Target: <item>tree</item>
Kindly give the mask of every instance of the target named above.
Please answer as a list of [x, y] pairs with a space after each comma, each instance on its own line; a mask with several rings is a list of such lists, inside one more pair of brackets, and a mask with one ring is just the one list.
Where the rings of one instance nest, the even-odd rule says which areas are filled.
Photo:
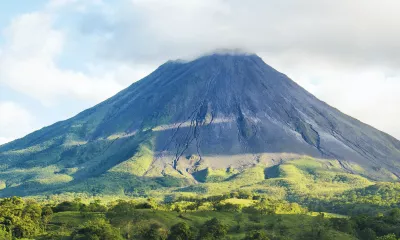
[[107, 208], [103, 205], [102, 205], [100, 200], [97, 199], [92, 202], [87, 206], [86, 205], [80, 209], [82, 210], [80, 211], [95, 212], [106, 212], [107, 210]]
[[53, 209], [53, 210], [56, 214], [58, 212], [73, 211], [79, 211], [81, 207], [82, 203], [81, 203], [76, 200], [72, 202], [66, 201], [60, 203], [56, 206]]
[[42, 209], [40, 205], [36, 203], [27, 203], [24, 208], [22, 213], [22, 217], [30, 218], [33, 221], [39, 223], [41, 219], [42, 211]]
[[376, 240], [398, 240], [395, 234], [389, 234], [384, 236], [378, 237], [377, 236]]
[[249, 232], [248, 232], [243, 240], [269, 240], [269, 239], [266, 233], [265, 232], [265, 231], [258, 230], [254, 230]]
[[16, 238], [29, 238], [35, 236], [40, 233], [40, 226], [29, 219], [27, 218], [15, 218], [13, 223], [12, 230], [12, 235]]
[[319, 215], [314, 218], [311, 224], [311, 230], [309, 231], [304, 232], [302, 236], [301, 235], [301, 239], [318, 240], [332, 240], [337, 239], [329, 233], [330, 228], [328, 227], [329, 222], [328, 222], [324, 219], [324, 215], [325, 214], [321, 213]]
[[213, 219], [206, 221], [203, 225], [200, 230], [199, 239], [206, 240], [217, 240], [223, 239], [225, 238], [227, 233], [228, 227], [219, 220], [217, 218], [213, 218]]
[[95, 219], [97, 220], [87, 222], [80, 228], [73, 232], [72, 237], [73, 240], [123, 240], [122, 236], [121, 235], [117, 229], [113, 227], [107, 222], [103, 219]]
[[6, 227], [1, 227], [0, 230], [0, 239], [6, 240], [10, 240], [12, 239], [12, 235], [4, 228]]
[[149, 228], [144, 231], [142, 235], [142, 239], [149, 240], [165, 240], [167, 237], [167, 232], [160, 224], [156, 223], [152, 223], [149, 227]]
[[237, 224], [237, 231], [240, 231], [241, 227], [241, 223], [243, 222], [244, 218], [242, 213], [237, 213], [236, 215], [235, 213], [234, 219]]
[[181, 205], [180, 204], [176, 204], [174, 208], [174, 211], [178, 212], [176, 213], [181, 213], [182, 211], [183, 210]]
[[220, 203], [218, 204], [217, 204], [215, 208], [216, 208], [217, 211], [236, 212], [240, 212], [242, 207], [242, 206], [238, 204], [228, 203]]
[[367, 240], [374, 240], [376, 239], [376, 235], [375, 231], [371, 230], [373, 229], [367, 228], [365, 229], [364, 229], [358, 232], [360, 233], [358, 234], [360, 239]]
[[353, 222], [348, 220], [349, 219], [341, 218], [334, 218], [330, 219], [330, 221], [332, 224], [333, 228], [339, 231], [351, 234], [355, 233], [354, 232], [354, 226]]
[[46, 206], [45, 205], [42, 209], [42, 213], [41, 216], [44, 226], [45, 231], [46, 229], [46, 227], [51, 218], [53, 214], [53, 212], [51, 208], [52, 207]]
[[176, 224], [171, 227], [170, 232], [168, 236], [168, 240], [190, 240], [194, 239], [194, 235], [192, 230], [188, 224], [184, 222], [181, 222]]
[[242, 199], [250, 199], [252, 198], [252, 194], [251, 191], [247, 190], [240, 190], [238, 193], [238, 194], [237, 198]]
[[0, 221], [1, 227], [3, 232], [8, 232], [3, 234], [10, 235], [15, 238], [27, 238], [35, 236], [41, 232], [41, 206], [34, 202], [29, 202], [25, 203], [21, 198], [17, 197], [13, 197], [11, 198], [6, 198], [0, 201]]
[[396, 209], [392, 209], [389, 213], [388, 220], [392, 223], [396, 223], [400, 221], [400, 209], [398, 208], [394, 208]]
[[119, 225], [127, 222], [128, 221], [132, 222], [141, 219], [141, 214], [136, 210], [136, 206], [133, 202], [119, 201], [117, 204], [109, 209], [106, 214], [107, 219], [109, 219], [112, 224], [116, 224]]

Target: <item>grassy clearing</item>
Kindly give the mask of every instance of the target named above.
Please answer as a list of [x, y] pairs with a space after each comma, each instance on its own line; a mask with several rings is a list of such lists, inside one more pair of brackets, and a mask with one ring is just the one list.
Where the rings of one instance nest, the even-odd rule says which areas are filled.
[[352, 189], [364, 188], [374, 184], [374, 183], [363, 177], [345, 172], [337, 162], [333, 161], [312, 159], [313, 158], [304, 158], [287, 162], [280, 165], [267, 168], [266, 166], [260, 165], [247, 169], [223, 181], [217, 182], [207, 182], [203, 184], [197, 185], [176, 190], [177, 191], [199, 193], [207, 195], [211, 195], [227, 193], [239, 189], [243, 189], [266, 194], [273, 198], [284, 199], [294, 195], [300, 196], [319, 197], [324, 197], [336, 195]]
[[146, 142], [141, 144], [138, 149], [134, 156], [133, 156], [127, 160], [117, 165], [110, 170], [112, 172], [116, 172], [129, 173], [138, 176], [143, 176], [149, 169], [152, 163], [154, 157], [153, 149], [152, 151], [153, 145], [152, 141], [148, 141]]

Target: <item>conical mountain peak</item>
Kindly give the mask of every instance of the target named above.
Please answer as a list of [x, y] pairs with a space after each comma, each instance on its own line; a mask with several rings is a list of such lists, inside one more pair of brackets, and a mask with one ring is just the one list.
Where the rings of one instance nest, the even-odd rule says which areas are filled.
[[[256, 54], [216, 52], [187, 62], [171, 61], [164, 64], [148, 76], [109, 99], [69, 119], [44, 128], [16, 141], [0, 146], [0, 162], [7, 173], [21, 172], [26, 168], [38, 167], [55, 169], [53, 174], [63, 174], [75, 180], [64, 184], [66, 186], [120, 171], [135, 177], [162, 177], [168, 175], [180, 176], [186, 179], [196, 179], [196, 173], [206, 168], [229, 168], [242, 169], [255, 164], [276, 164], [283, 160], [306, 155], [324, 159], [335, 159], [347, 172], [353, 172], [352, 163], [363, 167], [363, 174], [375, 179], [386, 179], [400, 175], [400, 169], [396, 163], [400, 161], [400, 141], [344, 114], [317, 99], [286, 76], [266, 64]], [[27, 184], [33, 182], [36, 176], [28, 171], [24, 178]], [[17, 191], [18, 187], [3, 190], [0, 194], [7, 195], [11, 191]], [[44, 186], [36, 186], [33, 191], [42, 191]], [[21, 188], [25, 185], [18, 183]]]

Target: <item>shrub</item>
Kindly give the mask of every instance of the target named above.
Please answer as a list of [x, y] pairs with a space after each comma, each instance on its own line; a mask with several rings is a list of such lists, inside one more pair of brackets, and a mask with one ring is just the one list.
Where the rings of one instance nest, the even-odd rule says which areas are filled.
[[228, 226], [224, 224], [219, 220], [217, 218], [213, 218], [213, 219], [206, 221], [200, 229], [199, 239], [204, 240], [217, 240], [224, 239], [226, 236], [228, 230]]
[[176, 224], [171, 227], [170, 232], [168, 236], [168, 240], [190, 240], [194, 239], [194, 234], [192, 230], [188, 224], [184, 222], [181, 222]]
[[72, 235], [72, 239], [75, 240], [123, 240], [123, 239], [120, 233], [116, 228], [112, 227], [109, 223], [102, 219], [95, 219], [97, 220], [87, 222], [80, 228], [74, 231]]
[[243, 240], [269, 240], [269, 239], [266, 233], [265, 232], [265, 231], [258, 230], [256, 231], [252, 231], [248, 232]]

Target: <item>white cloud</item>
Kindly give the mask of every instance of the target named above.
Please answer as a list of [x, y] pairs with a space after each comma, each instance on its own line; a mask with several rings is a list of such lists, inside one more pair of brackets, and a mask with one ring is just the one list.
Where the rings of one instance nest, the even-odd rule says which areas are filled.
[[[153, 68], [147, 65], [138, 65], [138, 67], [123, 63], [109, 63], [95, 59], [90, 59], [86, 62], [80, 59], [85, 57], [82, 53], [91, 46], [80, 46], [80, 49], [67, 49], [68, 45], [82, 39], [76, 39], [66, 30], [57, 25], [57, 21], [60, 17], [61, 10], [70, 5], [79, 3], [77, 11], [82, 11], [83, 1], [67, 0], [53, 1], [42, 11], [23, 14], [15, 17], [7, 28], [3, 30], [4, 44], [0, 46], [0, 83], [17, 93], [24, 96], [24, 100], [20, 101], [19, 105], [13, 105], [7, 104], [8, 109], [2, 109], [1, 117], [10, 116], [9, 120], [16, 114], [25, 113], [26, 119], [30, 119], [28, 113], [23, 111], [24, 101], [29, 98], [39, 101], [47, 110], [39, 107], [41, 112], [46, 111], [53, 111], [61, 105], [69, 102], [82, 103], [74, 109], [69, 106], [69, 112], [78, 112], [89, 106], [106, 99], [149, 73]], [[38, 116], [36, 124], [28, 124], [24, 122], [16, 121], [12, 123], [17, 127], [9, 127], [7, 131], [0, 129], [0, 143], [7, 142], [41, 127], [46, 123], [62, 120], [51, 114], [44, 115], [53, 117], [49, 120], [44, 117]], [[72, 61], [81, 63], [81, 69], [65, 68], [60, 65], [66, 53], [72, 55]], [[18, 125], [23, 125], [23, 131], [19, 131]], [[100, 2], [94, 0], [89, 3], [100, 4]], [[37, 113], [39, 109], [31, 109]], [[3, 128], [5, 119], [3, 119], [3, 124], [0, 128]], [[71, 50], [76, 52], [66, 52]]]
[[[348, 114], [400, 138], [400, 129], [396, 123], [400, 116], [397, 105], [400, 101], [400, 48], [400, 17], [398, 13], [400, 2], [395, 0], [347, 1], [294, 0], [280, 1], [251, 0], [246, 2], [239, 0], [124, 0], [112, 1], [52, 0], [42, 11], [34, 13], [17, 16], [5, 32], [6, 45], [0, 46], [0, 81], [17, 91], [40, 101], [47, 106], [57, 106], [59, 101], [80, 100], [94, 103], [102, 100], [147, 74], [159, 64], [169, 59], [193, 57], [220, 48], [240, 48], [260, 54], [267, 63], [288, 75], [318, 97]], [[67, 56], [82, 68], [64, 68], [59, 62]], [[57, 24], [61, 18], [65, 24]]]
[[53, 16], [47, 13], [33, 13], [23, 15], [15, 19], [5, 33], [7, 44], [3, 49], [0, 61], [0, 81], [17, 91], [39, 100], [46, 105], [55, 105], [60, 98], [70, 98], [87, 99], [98, 101], [105, 99], [124, 87], [111, 79], [108, 79], [94, 76], [90, 76], [82, 72], [61, 69], [57, 65], [56, 61], [62, 52], [65, 39], [63, 32], [52, 29]]
[[[301, 51], [315, 55], [322, 55], [337, 60], [349, 62], [374, 62], [399, 63], [399, 57], [400, 34], [397, 30], [400, 26], [400, 17], [397, 10], [400, 9], [400, 2], [391, 0], [377, 1], [379, 0], [365, 1], [359, 0], [351, 1], [341, 0], [332, 2], [315, 0], [298, 1], [294, 0], [282, 1], [274, 1], [254, 0], [245, 2], [238, 0], [229, 1], [219, 0], [193, 0], [189, 1], [175, 0], [168, 1], [158, 0], [132, 0], [125, 4], [123, 10], [111, 3], [108, 8], [115, 9], [112, 21], [105, 23], [113, 26], [103, 29], [110, 34], [108, 45], [108, 56], [123, 59], [142, 60], [160, 59], [198, 54], [218, 48], [242, 48], [256, 52], [284, 53], [290, 51]], [[104, 17], [99, 15], [98, 21], [91, 21], [91, 25], [100, 29], [100, 25], [104, 25]], [[107, 17], [111, 17], [109, 11]]]
[[32, 129], [35, 123], [35, 119], [30, 112], [25, 109], [21, 106], [13, 102], [7, 101], [0, 101], [0, 144], [5, 143], [14, 139], [22, 136], [29, 133]]

